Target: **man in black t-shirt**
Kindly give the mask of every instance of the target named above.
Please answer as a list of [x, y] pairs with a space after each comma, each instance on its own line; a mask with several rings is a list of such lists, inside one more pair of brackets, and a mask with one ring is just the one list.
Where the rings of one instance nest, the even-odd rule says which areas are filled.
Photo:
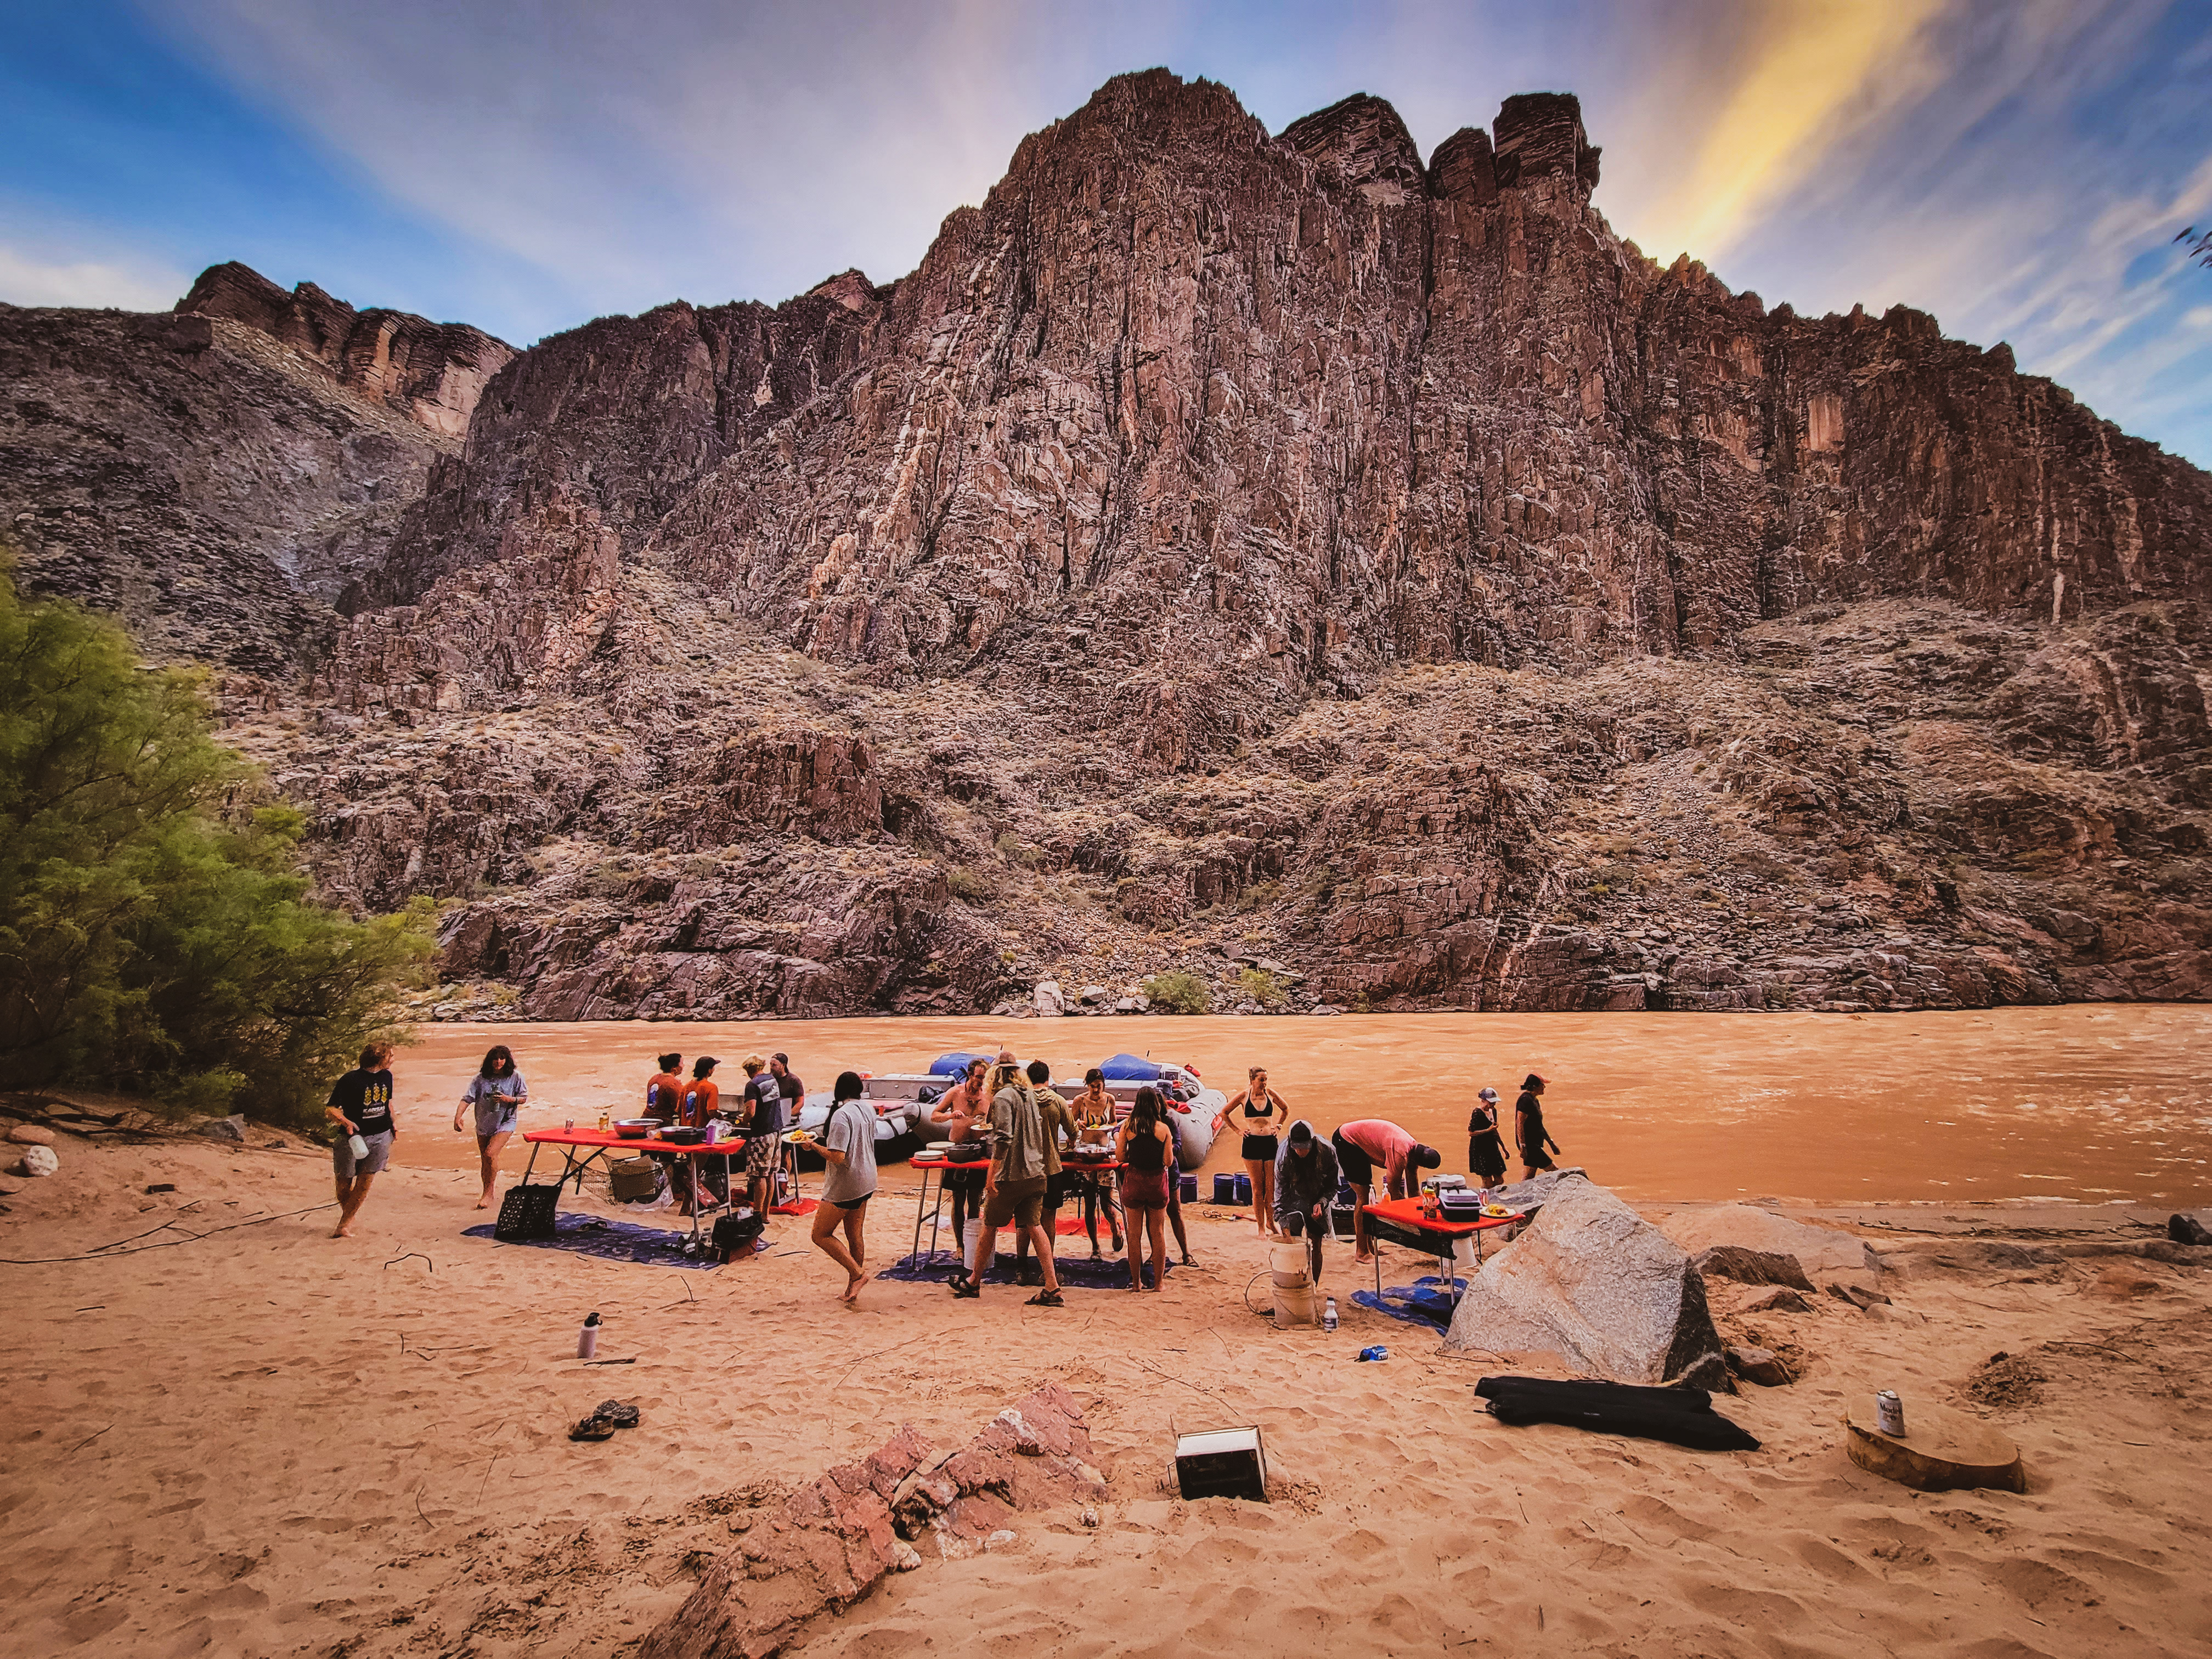
[[770, 1056], [769, 1071], [778, 1082], [783, 1102], [786, 1127], [798, 1127], [805, 1092], [803, 1080], [790, 1069], [787, 1056], [779, 1052]]
[[757, 1216], [767, 1216], [773, 1203], [773, 1175], [781, 1159], [781, 1135], [787, 1126], [784, 1115], [781, 1081], [757, 1054], [746, 1056], [742, 1065], [749, 1078], [742, 1094], [745, 1108], [744, 1131], [747, 1135], [746, 1165], [750, 1202]]
[[374, 1176], [386, 1166], [397, 1131], [391, 1108], [394, 1082], [388, 1066], [392, 1048], [380, 1042], [362, 1048], [356, 1069], [343, 1075], [332, 1086], [325, 1112], [341, 1133], [333, 1148], [336, 1197], [342, 1212], [332, 1237], [349, 1237], [353, 1221], [366, 1199]]

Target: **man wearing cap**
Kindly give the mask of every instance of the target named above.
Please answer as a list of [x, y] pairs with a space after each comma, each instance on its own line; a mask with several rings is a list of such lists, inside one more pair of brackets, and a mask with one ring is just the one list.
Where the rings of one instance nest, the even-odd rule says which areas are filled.
[[1390, 1199], [1418, 1195], [1418, 1170], [1441, 1166], [1442, 1156], [1439, 1151], [1418, 1141], [1405, 1128], [1387, 1120], [1368, 1119], [1346, 1123], [1335, 1130], [1332, 1142], [1345, 1179], [1354, 1188], [1356, 1259], [1363, 1262], [1372, 1259], [1373, 1249], [1367, 1235], [1364, 1210], [1376, 1183], [1375, 1177], [1378, 1168], [1383, 1174], [1382, 1188]]
[[1319, 1284], [1322, 1240], [1328, 1231], [1328, 1210], [1334, 1197], [1340, 1178], [1338, 1161], [1331, 1145], [1319, 1141], [1309, 1122], [1300, 1118], [1291, 1126], [1275, 1163], [1274, 1210], [1276, 1218], [1286, 1237], [1306, 1238], [1314, 1282]]
[[1479, 1091], [1478, 1103], [1469, 1116], [1468, 1168], [1485, 1188], [1502, 1184], [1507, 1166], [1498, 1119], [1498, 1091], [1486, 1086]]

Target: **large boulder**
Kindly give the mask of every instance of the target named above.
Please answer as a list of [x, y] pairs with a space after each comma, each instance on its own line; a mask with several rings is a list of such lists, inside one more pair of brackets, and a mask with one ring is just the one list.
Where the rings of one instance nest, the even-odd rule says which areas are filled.
[[1667, 1236], [1693, 1255], [1723, 1246], [1767, 1255], [1793, 1256], [1805, 1273], [1815, 1278], [1879, 1272], [1880, 1263], [1865, 1241], [1838, 1228], [1806, 1223], [1747, 1205], [1723, 1205], [1709, 1208], [1678, 1210], [1662, 1224]]
[[1568, 1366], [1588, 1375], [1638, 1385], [1682, 1382], [1732, 1392], [1722, 1340], [1708, 1310], [1704, 1283], [1687, 1254], [1608, 1190], [1578, 1176], [1556, 1182], [1533, 1224], [1477, 1273], [1455, 1311], [1444, 1345], [1448, 1350], [1557, 1354]]

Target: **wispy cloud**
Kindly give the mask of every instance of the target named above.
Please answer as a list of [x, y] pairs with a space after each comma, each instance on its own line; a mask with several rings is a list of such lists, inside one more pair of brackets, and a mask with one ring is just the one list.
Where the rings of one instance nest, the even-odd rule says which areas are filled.
[[[586, 0], [403, 0], [352, 9], [308, 0], [135, 0], [171, 44], [267, 123], [299, 136], [331, 200], [358, 203], [348, 297], [465, 317], [514, 338], [673, 298], [779, 300], [854, 264], [881, 280], [910, 270], [953, 208], [982, 199], [1023, 135], [1073, 109], [1109, 74], [1157, 64], [1224, 81], [1273, 129], [1358, 88], [1391, 98], [1425, 149], [1462, 125], [1487, 125], [1504, 95], [1538, 88], [1577, 91], [1606, 162], [1598, 204], [1617, 227], [1662, 260], [1688, 250], [1734, 284], [1808, 312], [1909, 302], [1981, 343], [2009, 337], [2025, 368], [2065, 375], [2106, 414], [2212, 461], [2212, 385], [2191, 311], [2212, 276], [2144, 258], [2212, 149], [2202, 118], [2212, 13], [2172, 0], [1401, 0], [1351, 9], [1332, 0], [1139, 0], [1112, 7], [1041, 6], [1018, 0], [670, 0], [622, 9]], [[211, 258], [231, 257], [297, 208], [298, 195], [251, 224], [234, 199]], [[283, 238], [287, 279], [330, 280], [309, 237]]]
[[1692, 113], [1688, 165], [1674, 170], [1670, 185], [1638, 215], [1658, 248], [1694, 250], [1710, 262], [1728, 253], [1754, 221], [1755, 213], [1814, 169], [1838, 137], [1924, 96], [1941, 78], [1940, 64], [1923, 40], [1928, 26], [1943, 12], [1948, 0], [1772, 0], [1744, 21], [1744, 48], [1720, 76], [1700, 75], [1700, 88], [1712, 96], [1700, 131]]
[[92, 260], [58, 262], [0, 244], [0, 299], [23, 307], [109, 307], [135, 311], [167, 310], [185, 290], [191, 279], [179, 271], [141, 264]]

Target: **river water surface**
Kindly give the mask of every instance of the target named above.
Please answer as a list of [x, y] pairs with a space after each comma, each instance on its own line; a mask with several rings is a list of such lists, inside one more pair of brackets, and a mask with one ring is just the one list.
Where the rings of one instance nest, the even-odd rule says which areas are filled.
[[[395, 1060], [400, 1161], [459, 1169], [474, 1162], [473, 1141], [451, 1133], [453, 1106], [489, 1044], [509, 1043], [532, 1090], [524, 1129], [632, 1114], [659, 1051], [717, 1054], [726, 1090], [743, 1085], [738, 1062], [749, 1052], [785, 1051], [811, 1090], [827, 1089], [838, 1071], [919, 1071], [945, 1050], [1010, 1048], [1024, 1060], [1042, 1055], [1064, 1077], [1120, 1050], [1189, 1065], [1232, 1094], [1252, 1064], [1266, 1064], [1275, 1088], [1323, 1132], [1352, 1117], [1387, 1116], [1444, 1151], [1446, 1170], [1465, 1170], [1467, 1115], [1480, 1086], [1496, 1087], [1508, 1111], [1525, 1073], [1547, 1076], [1547, 1122], [1571, 1163], [1634, 1200], [1779, 1197], [1826, 1205], [1875, 1201], [2123, 1200], [2194, 1206], [2212, 1203], [2212, 1009], [2179, 1005], [2075, 1005], [1921, 1014], [1467, 1014], [1001, 1019], [970, 1016], [755, 1022], [428, 1024]], [[1206, 1169], [1240, 1170], [1234, 1136], [1223, 1136]]]

